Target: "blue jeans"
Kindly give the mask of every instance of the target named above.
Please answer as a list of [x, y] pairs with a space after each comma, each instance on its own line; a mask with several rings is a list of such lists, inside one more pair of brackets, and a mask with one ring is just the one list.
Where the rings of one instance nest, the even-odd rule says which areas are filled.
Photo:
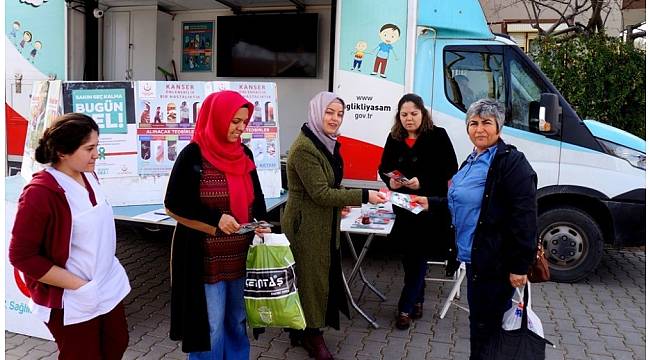
[[415, 304], [424, 302], [424, 298], [425, 278], [427, 270], [427, 261], [422, 255], [407, 253], [402, 260], [404, 271], [404, 284], [398, 304], [398, 312], [411, 313]]
[[246, 332], [246, 317], [244, 299], [244, 292], [245, 276], [239, 279], [228, 281], [222, 281], [212, 284], [205, 284], [205, 291], [210, 330], [211, 351], [202, 352], [193, 352], [188, 354], [188, 360], [249, 360], [250, 345]]

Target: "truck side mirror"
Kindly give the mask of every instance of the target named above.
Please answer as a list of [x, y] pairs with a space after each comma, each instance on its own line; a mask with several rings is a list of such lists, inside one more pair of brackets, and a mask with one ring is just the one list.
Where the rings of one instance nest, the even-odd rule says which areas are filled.
[[559, 99], [557, 94], [547, 93], [543, 93], [541, 96], [539, 106], [539, 131], [548, 135], [553, 135], [558, 133], [560, 129], [560, 117], [562, 113], [562, 109], [559, 104]]

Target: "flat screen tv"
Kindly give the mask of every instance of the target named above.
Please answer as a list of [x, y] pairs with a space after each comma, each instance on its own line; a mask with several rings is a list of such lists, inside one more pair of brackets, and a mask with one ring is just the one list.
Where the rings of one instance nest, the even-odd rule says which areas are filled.
[[217, 77], [317, 77], [318, 39], [318, 14], [268, 14], [261, 15], [217, 16], [216, 47]]

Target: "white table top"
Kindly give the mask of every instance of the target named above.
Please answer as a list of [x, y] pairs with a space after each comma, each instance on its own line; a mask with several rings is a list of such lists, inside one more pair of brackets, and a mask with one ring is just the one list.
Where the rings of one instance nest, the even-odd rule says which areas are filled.
[[[361, 207], [352, 207], [350, 212], [347, 216], [342, 218], [341, 221], [340, 230], [344, 232], [364, 234], [369, 234], [388, 235], [391, 231], [394, 224], [394, 219], [387, 224], [377, 224], [363, 225], [356, 219], [359, 219], [361, 215]], [[381, 205], [365, 205], [370, 207], [392, 211], [392, 205], [389, 203]], [[356, 223], [362, 227], [353, 227], [351, 226]]]

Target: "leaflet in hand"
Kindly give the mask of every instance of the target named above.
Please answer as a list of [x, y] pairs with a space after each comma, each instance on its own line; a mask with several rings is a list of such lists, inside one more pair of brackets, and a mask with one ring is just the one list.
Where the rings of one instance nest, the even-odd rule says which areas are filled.
[[273, 225], [265, 221], [257, 221], [255, 222], [240, 224], [240, 229], [235, 233], [240, 234], [242, 234], [247, 233], [251, 231], [253, 231], [258, 227], [270, 228], [274, 226]]
[[409, 179], [404, 176], [401, 172], [397, 170], [394, 170], [383, 174], [385, 175], [396, 181], [401, 183], [405, 183], [409, 181]]
[[415, 202], [417, 195], [398, 193], [400, 192], [394, 192], [386, 189], [380, 191], [384, 192], [389, 200], [392, 204], [410, 211], [415, 214], [418, 214], [425, 209], [420, 205]]

